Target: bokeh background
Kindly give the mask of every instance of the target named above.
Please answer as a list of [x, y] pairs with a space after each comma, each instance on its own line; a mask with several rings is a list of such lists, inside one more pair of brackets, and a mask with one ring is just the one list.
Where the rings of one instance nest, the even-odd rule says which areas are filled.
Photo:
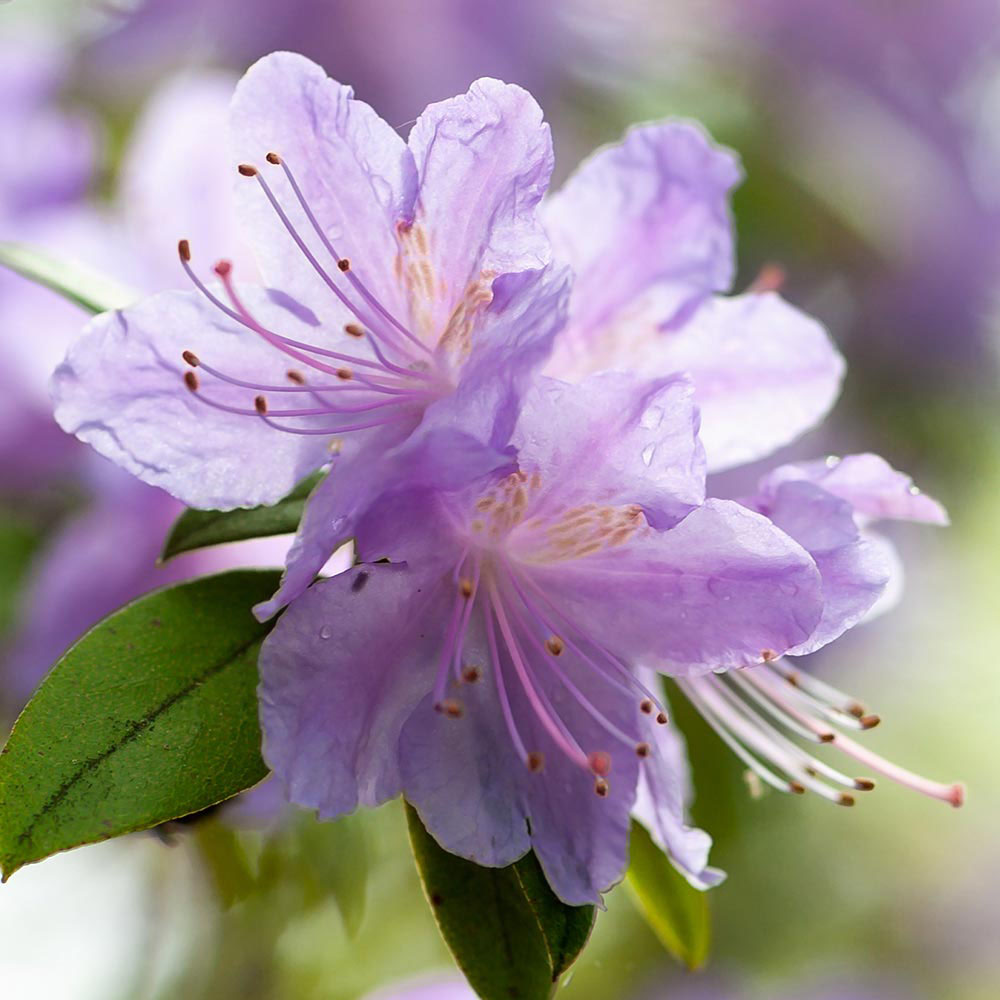
[[[272, 49], [293, 48], [317, 60], [404, 131], [424, 106], [490, 74], [531, 88], [554, 126], [559, 180], [594, 146], [616, 139], [631, 122], [667, 116], [695, 118], [742, 156], [747, 176], [733, 203], [739, 235], [739, 289], [762, 277], [826, 323], [850, 364], [845, 393], [828, 423], [780, 457], [877, 450], [948, 505], [954, 525], [945, 531], [906, 526], [895, 533], [907, 565], [907, 595], [897, 610], [841, 639], [809, 665], [878, 709], [884, 724], [866, 738], [876, 750], [938, 778], [965, 780], [969, 802], [959, 813], [884, 783], [852, 811], [811, 798], [751, 797], [738, 765], [680, 705], [698, 789], [694, 818], [716, 837], [714, 860], [730, 877], [711, 897], [715, 937], [708, 969], [688, 975], [663, 953], [622, 890], [611, 893], [591, 945], [559, 993], [576, 998], [991, 1000], [1000, 994], [1000, 794], [995, 777], [1000, 689], [1000, 392], [997, 327], [1000, 316], [1000, 5], [992, 0], [479, 0], [10, 0], [0, 4], [0, 240], [26, 240], [79, 259], [130, 287], [151, 290], [180, 284], [173, 258], [177, 237], [194, 235], [217, 255], [239, 253], [237, 229], [225, 206], [231, 171], [219, 141], [227, 91], [248, 62]], [[16, 1000], [201, 999], [354, 1000], [395, 978], [450, 969], [450, 961], [420, 894], [398, 806], [320, 826], [299, 814], [262, 829], [254, 810], [227, 809], [197, 823], [72, 852], [21, 872], [0, 890], [0, 984]], [[52, 660], [89, 624], [131, 596], [180, 576], [235, 563], [276, 563], [283, 543], [201, 557], [164, 571], [153, 560], [177, 505], [126, 477], [60, 434], [46, 411], [45, 377], [86, 316], [14, 275], [0, 272], [0, 721], [6, 726]]]

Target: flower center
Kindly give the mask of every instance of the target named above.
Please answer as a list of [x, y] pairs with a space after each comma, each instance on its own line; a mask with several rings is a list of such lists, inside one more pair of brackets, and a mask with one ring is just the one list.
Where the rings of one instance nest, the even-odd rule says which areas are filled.
[[[342, 334], [368, 349], [368, 356], [332, 350], [281, 335], [256, 319], [233, 286], [231, 262], [221, 260], [213, 270], [221, 281], [228, 304], [211, 291], [192, 269], [189, 242], [182, 239], [178, 248], [182, 266], [193, 284], [215, 307], [296, 363], [286, 374], [288, 384], [278, 385], [238, 378], [208, 364], [192, 351], [183, 352], [185, 363], [204, 372], [213, 381], [252, 390], [255, 394], [245, 407], [230, 405], [205, 394], [199, 375], [187, 370], [184, 383], [203, 403], [226, 412], [254, 417], [283, 432], [306, 435], [335, 435], [415, 420], [428, 404], [453, 388], [450, 375], [431, 349], [391, 313], [360, 278], [348, 258], [341, 256], [319, 223], [288, 164], [277, 153], [267, 153], [266, 161], [282, 169], [295, 199], [335, 267], [325, 267], [292, 222], [275, 193], [256, 167], [242, 163], [239, 174], [257, 181], [275, 213], [307, 263], [356, 322], [346, 323]], [[279, 393], [308, 405], [273, 409], [267, 396]]]

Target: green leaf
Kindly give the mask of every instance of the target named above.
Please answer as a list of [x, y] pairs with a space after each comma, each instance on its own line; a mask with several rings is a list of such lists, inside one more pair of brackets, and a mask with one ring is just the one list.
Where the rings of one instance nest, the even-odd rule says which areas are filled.
[[531, 852], [512, 866], [529, 905], [532, 909], [544, 938], [554, 980], [558, 979], [575, 961], [586, 944], [594, 925], [596, 914], [594, 906], [568, 906], [555, 896], [546, 879], [536, 856]]
[[291, 533], [297, 529], [309, 495], [323, 477], [321, 470], [306, 478], [287, 496], [273, 505], [225, 511], [187, 509], [172, 526], [159, 560], [164, 562], [184, 552], [209, 546], [254, 538]]
[[553, 895], [533, 854], [505, 869], [482, 867], [444, 851], [426, 830], [415, 809], [407, 803], [406, 814], [415, 861], [438, 926], [460, 969], [482, 1000], [545, 1000], [552, 996], [558, 978], [581, 951], [593, 922], [594, 907], [569, 907]]
[[96, 314], [123, 307], [137, 300], [140, 293], [78, 262], [60, 258], [38, 247], [12, 242], [0, 242], [0, 266], [4, 266], [28, 279], [48, 288], [89, 312]]
[[272, 593], [278, 584], [279, 572], [241, 570], [186, 582], [144, 596], [105, 619], [69, 649], [42, 683], [19, 718], [0, 757], [0, 867], [4, 880], [20, 867], [65, 849], [153, 826], [207, 808], [259, 782], [268, 772], [261, 758], [256, 695], [256, 655], [271, 625], [255, 621], [249, 608]]
[[711, 926], [707, 894], [692, 887], [674, 867], [641, 824], [633, 821], [630, 845], [630, 864], [625, 880], [644, 917], [666, 950], [692, 970], [704, 964], [709, 951]]

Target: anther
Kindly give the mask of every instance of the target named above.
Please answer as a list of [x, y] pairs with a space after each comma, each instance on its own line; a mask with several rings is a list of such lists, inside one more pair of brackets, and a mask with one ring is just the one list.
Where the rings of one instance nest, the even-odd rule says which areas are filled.
[[182, 261], [189, 262], [191, 259], [190, 242], [186, 239], [181, 239], [178, 244], [178, 252]]
[[255, 396], [254, 405], [257, 413], [264, 416], [267, 412], [268, 407], [266, 397], [262, 395]]
[[462, 706], [457, 700], [448, 698], [435, 704], [435, 709], [438, 713], [443, 714], [451, 718], [460, 718], [464, 714]]
[[529, 753], [527, 757], [526, 763], [529, 771], [533, 773], [540, 773], [544, 767], [544, 755], [540, 752], [535, 751]]
[[778, 658], [778, 654], [773, 650], [769, 649], [764, 649], [766, 650], [762, 650], [761, 655], [762, 659], [765, 663], [770, 662]]
[[474, 586], [473, 581], [467, 578], [461, 578], [459, 582], [459, 591], [462, 596], [467, 599], [472, 597], [474, 590]]
[[221, 260], [214, 266], [213, 271], [221, 278], [228, 277], [232, 270], [232, 265], [230, 261], [226, 260]]
[[610, 755], [604, 751], [594, 751], [587, 755], [588, 764], [592, 772], [596, 775], [603, 777], [607, 776], [611, 770], [612, 763]]
[[249, 177], [255, 177], [258, 173], [257, 168], [249, 164], [240, 164], [238, 167], [238, 171], [242, 176]]
[[358, 324], [350, 323], [345, 325], [344, 330], [349, 335], [356, 338], [362, 338], [364, 335], [364, 330]]
[[479, 667], [474, 665], [469, 665], [464, 668], [462, 674], [463, 680], [468, 683], [475, 683], [481, 679], [482, 673]]
[[794, 781], [790, 781], [788, 784], [789, 790], [794, 794], [800, 795], [805, 793], [806, 790], [804, 786], [798, 782]]
[[866, 730], [873, 728], [881, 722], [879, 715], [869, 715], [863, 716], [859, 719], [862, 729]]
[[300, 372], [296, 370], [290, 370], [286, 372], [286, 376], [290, 382], [299, 385], [304, 385], [306, 382], [305, 376]]
[[846, 710], [849, 714], [858, 719], [861, 719], [865, 714], [865, 710], [863, 706], [858, 703], [855, 703], [848, 706]]
[[609, 793], [609, 783], [603, 778], [600, 777], [595, 780], [594, 786], [594, 790], [598, 797], [605, 798]]
[[337, 368], [336, 377], [344, 381], [348, 381], [353, 378], [353, 374], [350, 368]]
[[199, 364], [199, 357], [189, 350], [182, 351], [182, 359], [189, 365], [196, 368]]
[[563, 651], [565, 647], [563, 640], [559, 636], [553, 635], [544, 640], [547, 651], [554, 656], [559, 656]]
[[268, 163], [275, 165], [281, 165], [282, 161], [280, 155], [274, 152], [268, 152], [265, 157]]
[[651, 748], [649, 744], [645, 742], [641, 742], [636, 745], [635, 751], [638, 757], [643, 758], [648, 758], [651, 752]]
[[668, 717], [664, 712], [660, 711], [656, 717], [656, 722], [661, 725], [666, 725], [668, 722]]
[[342, 258], [337, 261], [337, 265], [340, 271], [345, 273], [350, 270], [351, 265], [349, 259], [346, 258]]
[[193, 393], [198, 391], [199, 383], [197, 376], [193, 371], [188, 371], [184, 373], [184, 381], [187, 388]]
[[649, 715], [653, 713], [654, 709], [654, 703], [649, 699], [644, 699], [640, 704], [640, 710], [645, 714]]
[[870, 779], [862, 778], [856, 778], [854, 784], [856, 789], [864, 791], [869, 791], [875, 788], [875, 782]]
[[836, 738], [836, 734], [831, 732], [823, 732], [818, 734], [817, 734], [819, 741], [825, 743], [830, 743], [834, 742]]
[[849, 807], [855, 805], [855, 799], [851, 796], [847, 794], [840, 794], [837, 800], [838, 804]]

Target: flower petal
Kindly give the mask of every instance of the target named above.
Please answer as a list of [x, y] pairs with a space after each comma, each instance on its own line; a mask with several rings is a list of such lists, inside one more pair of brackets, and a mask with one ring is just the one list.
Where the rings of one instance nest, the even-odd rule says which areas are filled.
[[698, 439], [698, 414], [693, 402], [693, 385], [682, 375], [647, 381], [621, 372], [594, 375], [578, 385], [540, 377], [526, 396], [513, 440], [524, 472], [538, 469], [543, 479], [536, 503], [563, 502], [570, 507], [582, 501], [612, 505], [639, 504], [655, 527], [666, 527], [680, 520], [704, 499], [704, 454]]
[[895, 470], [883, 459], [871, 452], [848, 456], [780, 466], [760, 483], [761, 492], [766, 494], [788, 480], [806, 480], [817, 484], [829, 493], [850, 503], [857, 514], [866, 519], [877, 520], [885, 519], [906, 520], [942, 525], [948, 524], [947, 513], [939, 503], [919, 490], [909, 476]]
[[766, 655], [780, 654], [809, 638], [819, 621], [823, 603], [819, 572], [806, 551], [763, 517], [731, 501], [709, 500], [668, 531], [641, 530], [621, 546], [571, 561], [536, 567], [537, 583], [561, 609], [561, 617], [584, 628], [616, 657], [675, 676], [690, 676], [713, 670], [756, 664]]
[[291, 800], [328, 818], [349, 812], [359, 804], [375, 806], [400, 793], [401, 788], [396, 748], [401, 727], [433, 683], [434, 661], [449, 610], [446, 591], [440, 585], [440, 571], [399, 565], [379, 564], [361, 566], [310, 587], [281, 617], [263, 645], [259, 660], [261, 682], [259, 690], [265, 759], [283, 783]]
[[526, 90], [487, 77], [474, 82], [466, 94], [429, 106], [415, 124], [408, 141], [419, 173], [419, 192], [412, 226], [400, 231], [405, 280], [410, 286], [415, 307], [412, 318], [418, 329], [448, 336], [448, 328], [489, 298], [489, 288], [497, 276], [542, 268], [551, 259], [548, 241], [537, 215], [537, 207], [549, 183], [553, 162], [550, 129], [543, 121], [541, 109]]
[[[391, 312], [405, 305], [399, 300], [394, 269], [397, 256], [396, 221], [410, 218], [417, 180], [412, 158], [400, 136], [367, 105], [353, 98], [353, 90], [329, 78], [321, 67], [299, 55], [280, 51], [262, 58], [251, 67], [237, 86], [231, 109], [230, 138], [236, 159], [260, 167], [292, 222], [322, 263], [334, 266], [299, 205], [280, 168], [264, 162], [267, 152], [277, 152], [291, 169], [311, 209], [339, 254], [350, 259], [354, 271]], [[290, 238], [256, 181], [238, 177], [237, 202], [267, 282], [316, 309], [334, 298]]]
[[640, 126], [629, 130], [621, 143], [603, 148], [592, 155], [544, 205], [544, 218], [558, 258], [570, 263], [578, 276], [572, 302], [572, 337], [587, 345], [600, 336], [618, 314], [655, 286], [660, 307], [657, 325], [663, 325], [713, 292], [729, 288], [734, 272], [733, 238], [727, 195], [742, 175], [734, 153], [716, 146], [697, 125], [673, 121]]
[[[95, 317], [72, 346], [51, 380], [56, 418], [60, 425], [145, 482], [163, 488], [190, 506], [221, 509], [275, 502], [287, 494], [298, 481], [329, 458], [326, 438], [282, 433], [253, 416], [230, 414], [209, 406], [185, 387], [182, 351], [193, 350], [206, 362], [230, 375], [257, 383], [284, 383], [289, 359], [228, 317], [196, 293], [169, 292], [149, 298], [125, 309]], [[313, 327], [294, 303], [249, 286], [240, 293], [259, 321], [301, 340]], [[200, 390], [206, 397], [231, 406], [254, 409], [254, 390], [229, 385], [204, 375]]]

